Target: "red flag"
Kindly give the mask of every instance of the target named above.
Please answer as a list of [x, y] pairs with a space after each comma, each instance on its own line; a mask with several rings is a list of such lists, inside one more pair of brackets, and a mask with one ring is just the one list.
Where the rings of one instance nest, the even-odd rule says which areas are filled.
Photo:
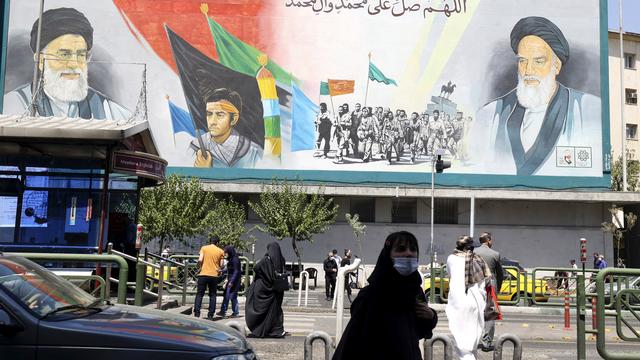
[[342, 95], [354, 93], [355, 81], [353, 80], [335, 80], [329, 79], [328, 81], [329, 91], [329, 95], [332, 96]]

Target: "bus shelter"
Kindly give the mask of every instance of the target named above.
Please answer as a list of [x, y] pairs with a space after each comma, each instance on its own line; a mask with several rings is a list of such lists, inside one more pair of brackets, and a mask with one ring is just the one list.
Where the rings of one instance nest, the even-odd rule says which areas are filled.
[[58, 117], [39, 117], [0, 115], [0, 251], [101, 253], [111, 241], [115, 249], [134, 254], [135, 239], [140, 189], [160, 184], [164, 181], [167, 162], [159, 156], [150, 133], [148, 121], [134, 122]]

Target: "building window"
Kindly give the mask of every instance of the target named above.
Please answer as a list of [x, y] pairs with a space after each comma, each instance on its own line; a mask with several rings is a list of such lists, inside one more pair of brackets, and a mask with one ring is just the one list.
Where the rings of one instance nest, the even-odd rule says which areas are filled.
[[626, 124], [626, 138], [628, 139], [637, 140], [637, 132], [638, 126], [634, 124]]
[[458, 199], [450, 199], [436, 198], [434, 206], [435, 209], [434, 214], [434, 224], [458, 224]]
[[359, 221], [364, 222], [368, 222], [372, 223], [375, 222], [375, 198], [350, 198], [350, 207], [349, 211], [351, 215], [359, 214]]
[[417, 223], [417, 199], [402, 199], [394, 198], [392, 204], [392, 223]]
[[625, 53], [624, 56], [624, 65], [626, 69], [634, 69], [636, 68], [635, 61], [636, 59], [634, 54]]
[[625, 88], [625, 100], [626, 104], [633, 105], [637, 105], [638, 97], [637, 90], [635, 89], [631, 89], [627, 88], [626, 90]]

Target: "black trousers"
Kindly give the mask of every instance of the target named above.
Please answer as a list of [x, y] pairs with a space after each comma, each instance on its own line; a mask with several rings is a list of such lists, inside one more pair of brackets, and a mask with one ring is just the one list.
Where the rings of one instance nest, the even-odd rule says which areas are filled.
[[199, 318], [203, 298], [206, 290], [208, 289], [209, 301], [208, 317], [213, 317], [215, 313], [216, 303], [216, 298], [217, 286], [219, 281], [219, 277], [205, 276], [198, 276], [197, 283], [197, 292], [193, 311], [195, 316]]
[[325, 287], [326, 297], [329, 298], [333, 298], [335, 291], [336, 280], [336, 276], [335, 275], [329, 276], [325, 275]]
[[320, 149], [322, 141], [323, 139], [324, 141], [323, 155], [327, 156], [330, 150], [330, 143], [331, 135], [330, 130], [326, 131], [320, 131], [318, 135], [317, 141], [317, 145], [318, 149]]

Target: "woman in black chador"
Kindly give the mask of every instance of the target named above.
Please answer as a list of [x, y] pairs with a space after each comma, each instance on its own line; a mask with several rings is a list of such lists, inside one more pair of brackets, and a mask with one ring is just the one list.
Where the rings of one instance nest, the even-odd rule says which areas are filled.
[[414, 235], [405, 231], [389, 234], [385, 242], [372, 275], [368, 279], [369, 285], [361, 290], [351, 306], [351, 317], [334, 355], [333, 360], [352, 359], [383, 360], [415, 360], [422, 359], [418, 343], [421, 338], [430, 338], [437, 323], [437, 315], [428, 305], [421, 287], [422, 280], [417, 270], [418, 262], [418, 242]]
[[278, 242], [273, 242], [267, 245], [267, 252], [263, 258], [254, 265], [255, 277], [254, 281], [250, 286], [247, 292], [245, 312], [246, 322], [253, 336], [258, 337], [284, 337], [285, 333], [283, 323], [284, 320], [282, 306], [284, 291], [275, 291], [273, 287], [276, 273], [284, 273], [285, 260], [282, 254]]

